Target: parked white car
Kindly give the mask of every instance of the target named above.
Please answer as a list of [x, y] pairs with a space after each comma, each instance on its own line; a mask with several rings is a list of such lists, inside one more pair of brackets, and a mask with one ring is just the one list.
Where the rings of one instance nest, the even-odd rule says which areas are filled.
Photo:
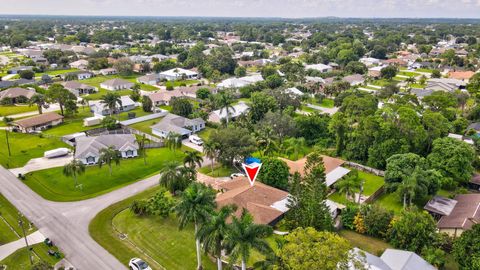
[[129, 263], [129, 266], [130, 270], [152, 270], [146, 262], [138, 258], [132, 258]]
[[200, 146], [203, 145], [203, 140], [199, 137], [195, 135], [191, 135], [190, 137], [189, 135], [189, 141], [192, 143]]
[[233, 179], [237, 177], [245, 177], [245, 174], [241, 173], [234, 173], [230, 175], [230, 178]]

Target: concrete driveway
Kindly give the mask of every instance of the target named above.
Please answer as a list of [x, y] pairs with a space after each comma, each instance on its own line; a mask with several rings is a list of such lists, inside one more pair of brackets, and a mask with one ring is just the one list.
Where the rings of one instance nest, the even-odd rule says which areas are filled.
[[24, 174], [28, 174], [26, 173], [52, 168], [65, 166], [63, 165], [67, 164], [72, 161], [73, 157], [73, 154], [68, 154], [67, 156], [55, 158], [46, 158], [44, 157], [31, 159], [24, 167], [10, 169], [10, 172], [17, 176], [19, 173]]

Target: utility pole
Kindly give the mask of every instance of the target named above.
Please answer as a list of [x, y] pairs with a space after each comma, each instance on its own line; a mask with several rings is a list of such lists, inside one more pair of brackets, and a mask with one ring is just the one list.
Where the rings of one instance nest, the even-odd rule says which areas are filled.
[[31, 266], [33, 266], [33, 259], [31, 255], [30, 245], [29, 247], [27, 236], [25, 231], [23, 219], [22, 220], [23, 216], [22, 214], [19, 214], [19, 221], [18, 221], [23, 233], [24, 238], [28, 254], [28, 255], [30, 262]]
[[9, 143], [8, 130], [8, 126], [5, 130], [6, 136], [6, 141], [8, 150], [9, 156], [11, 156], [11, 152]]

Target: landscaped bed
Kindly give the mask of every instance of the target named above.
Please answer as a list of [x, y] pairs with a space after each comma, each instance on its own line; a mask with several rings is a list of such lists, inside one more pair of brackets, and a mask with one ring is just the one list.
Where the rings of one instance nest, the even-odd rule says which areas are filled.
[[157, 148], [147, 150], [147, 165], [145, 165], [142, 157], [131, 159], [122, 159], [119, 166], [113, 165], [112, 175], [110, 177], [108, 165], [101, 168], [97, 166], [88, 166], [84, 174], [78, 177], [78, 182], [83, 188], [75, 188], [73, 178], [64, 176], [62, 172], [63, 168], [55, 168], [34, 172], [27, 175], [24, 182], [33, 190], [46, 199], [54, 201], [76, 201], [91, 198], [100, 195], [155, 174], [159, 172], [166, 162], [176, 160], [180, 162], [183, 158], [183, 153], [177, 149], [176, 153], [166, 148]]

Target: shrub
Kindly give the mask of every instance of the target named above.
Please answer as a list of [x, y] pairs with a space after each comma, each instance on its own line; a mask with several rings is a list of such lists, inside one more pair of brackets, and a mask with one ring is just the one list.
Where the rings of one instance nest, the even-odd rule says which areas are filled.
[[363, 234], [367, 231], [366, 230], [363, 217], [361, 213], [359, 211], [355, 216], [354, 221], [355, 231], [359, 233]]
[[356, 216], [359, 211], [359, 209], [358, 205], [351, 203], [350, 202], [342, 212], [341, 216], [341, 220], [344, 227], [350, 230], [355, 230], [355, 228], [354, 221]]
[[148, 202], [145, 200], [134, 200], [130, 206], [129, 208], [135, 215], [139, 216], [143, 216], [148, 214]]
[[364, 217], [364, 224], [366, 229], [366, 233], [372, 236], [384, 238], [387, 232], [391, 221], [393, 217], [393, 213], [383, 208], [376, 205], [374, 205], [368, 209]]

